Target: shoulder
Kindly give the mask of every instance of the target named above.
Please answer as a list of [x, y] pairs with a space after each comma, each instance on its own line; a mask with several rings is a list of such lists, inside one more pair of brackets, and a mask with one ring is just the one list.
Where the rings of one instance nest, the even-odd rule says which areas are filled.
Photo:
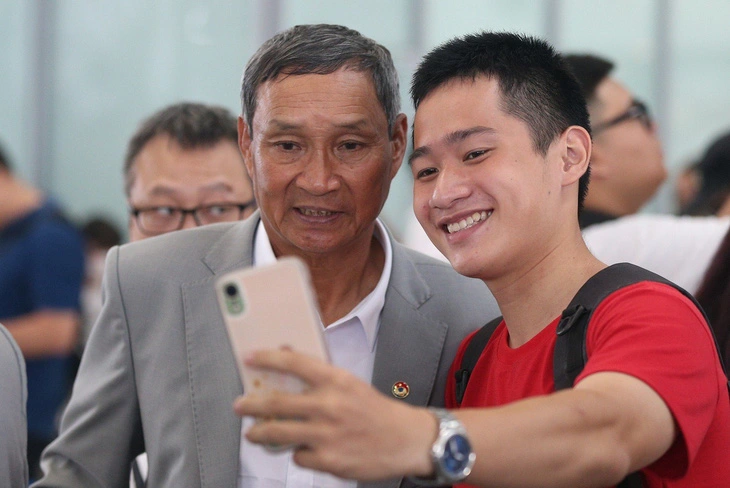
[[120, 263], [129, 266], [146, 266], [174, 268], [180, 266], [184, 266], [192, 261], [197, 261], [209, 254], [216, 245], [225, 239], [230, 245], [245, 249], [252, 249], [253, 230], [248, 232], [241, 226], [242, 222], [229, 223], [213, 224], [169, 233], [122, 245], [119, 249], [119, 255]]
[[[432, 288], [441, 287], [438, 291], [449, 292], [449, 294], [457, 293], [461, 289], [483, 293], [489, 293], [485, 284], [480, 280], [463, 276], [456, 272], [449, 263], [429, 256], [394, 242], [393, 247], [394, 261], [393, 268], [394, 272], [409, 271], [415, 273], [411, 278], [419, 277], [425, 280]], [[448, 286], [454, 288], [443, 288]]]
[[450, 264], [428, 256], [397, 243], [393, 243], [393, 268], [390, 287], [394, 289], [424, 312], [432, 311], [464, 320], [466, 315], [474, 315], [479, 326], [499, 315], [498, 305], [486, 285], [480, 280], [466, 277], [457, 273]]
[[596, 312], [614, 310], [622, 308], [629, 308], [636, 311], [654, 311], [660, 313], [665, 313], [662, 307], [668, 307], [674, 310], [681, 310], [690, 315], [697, 317], [700, 321], [704, 321], [702, 313], [690, 298], [686, 296], [680, 289], [670, 284], [652, 281], [642, 281], [621, 288], [608, 295], [596, 308]]
[[52, 242], [54, 246], [62, 246], [67, 249], [72, 248], [83, 250], [83, 240], [80, 232], [73, 223], [64, 217], [60, 209], [54, 204], [50, 202], [46, 202], [43, 206], [36, 210], [30, 220], [27, 235], [28, 240], [47, 245]]
[[673, 350], [678, 354], [680, 350], [695, 354], [706, 354], [708, 358], [714, 355], [714, 339], [702, 312], [693, 301], [673, 286], [661, 283], [646, 281], [624, 287], [611, 294], [598, 305], [591, 319], [588, 335], [588, 340], [596, 346], [607, 344], [629, 349], [662, 349], [666, 352]]

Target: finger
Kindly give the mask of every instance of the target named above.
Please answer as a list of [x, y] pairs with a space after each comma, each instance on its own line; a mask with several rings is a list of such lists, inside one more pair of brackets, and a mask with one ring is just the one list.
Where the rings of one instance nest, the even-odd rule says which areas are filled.
[[335, 368], [327, 363], [318, 359], [295, 351], [282, 349], [278, 350], [256, 351], [246, 358], [245, 361], [248, 365], [259, 368], [269, 369], [284, 373], [288, 373], [298, 377], [303, 380], [311, 386], [316, 386], [327, 383], [336, 372]]
[[292, 418], [301, 419], [308, 418], [313, 409], [312, 405], [312, 400], [302, 394], [279, 392], [273, 392], [265, 394], [246, 394], [235, 399], [233, 407], [234, 412], [240, 416], [248, 416], [264, 418]]
[[253, 424], [244, 435], [249, 442], [264, 445], [293, 446], [307, 446], [316, 440], [317, 436], [317, 428], [310, 424], [301, 422], [296, 420], [280, 419], [262, 419]]

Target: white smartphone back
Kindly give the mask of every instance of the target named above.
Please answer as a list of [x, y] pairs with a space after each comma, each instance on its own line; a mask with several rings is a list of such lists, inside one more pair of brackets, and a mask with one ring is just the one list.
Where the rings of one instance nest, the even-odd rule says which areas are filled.
[[289, 256], [279, 259], [275, 264], [243, 269], [229, 273], [217, 280], [216, 289], [220, 307], [243, 383], [244, 393], [262, 393], [273, 390], [301, 392], [305, 386], [302, 381], [292, 376], [253, 368], [244, 364], [244, 358], [253, 351], [287, 347], [296, 351], [329, 361], [327, 350], [307, 267], [301, 259]]

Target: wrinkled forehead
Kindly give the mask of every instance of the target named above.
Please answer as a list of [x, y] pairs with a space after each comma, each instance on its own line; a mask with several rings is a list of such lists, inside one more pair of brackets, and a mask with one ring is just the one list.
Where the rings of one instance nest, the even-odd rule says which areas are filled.
[[300, 126], [325, 125], [351, 126], [354, 130], [368, 124], [378, 125], [387, 124], [387, 116], [376, 94], [374, 85], [366, 72], [342, 69], [328, 74], [311, 73], [292, 75], [283, 75], [262, 85], [259, 89], [256, 114], [253, 118], [253, 126], [257, 131], [266, 127], [274, 127], [281, 130], [291, 130]]

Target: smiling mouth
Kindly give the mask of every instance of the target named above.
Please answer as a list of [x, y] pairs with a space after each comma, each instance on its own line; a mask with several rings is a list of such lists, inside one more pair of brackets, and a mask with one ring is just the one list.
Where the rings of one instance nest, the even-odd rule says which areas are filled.
[[487, 211], [475, 212], [471, 215], [457, 222], [446, 225], [446, 229], [449, 234], [453, 234], [460, 231], [471, 227], [480, 222], [485, 220], [493, 214], [493, 210]]
[[306, 216], [319, 217], [324, 217], [333, 215], [335, 212], [324, 210], [318, 210], [306, 208], [300, 208], [299, 210], [302, 214]]

